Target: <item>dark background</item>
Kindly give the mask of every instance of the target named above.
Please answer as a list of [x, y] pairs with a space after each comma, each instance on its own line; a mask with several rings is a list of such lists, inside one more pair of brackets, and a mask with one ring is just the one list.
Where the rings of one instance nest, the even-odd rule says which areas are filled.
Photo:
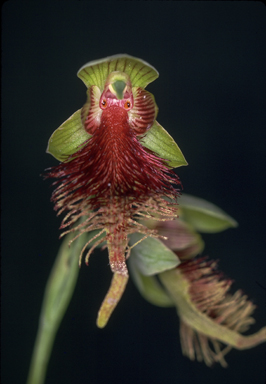
[[[37, 328], [44, 288], [60, 243], [58, 239], [60, 218], [56, 218], [50, 199], [52, 189], [49, 181], [44, 182], [39, 175], [46, 168], [58, 162], [45, 152], [48, 139], [53, 131], [85, 102], [85, 86], [76, 76], [78, 69], [89, 61], [120, 53], [126, 53], [144, 59], [160, 71], [160, 78], [147, 87], [154, 94], [160, 110], [158, 120], [176, 140], [190, 165], [178, 170], [186, 192], [206, 199], [218, 205], [237, 220], [241, 226], [216, 235], [205, 235], [206, 247], [204, 254], [220, 259], [220, 268], [235, 281], [235, 287], [244, 289], [258, 307], [255, 313], [256, 323], [251, 329], [252, 333], [265, 325], [266, 310], [265, 273], [265, 190], [265, 160], [266, 10], [261, 2], [91, 2], [80, 1], [30, 2], [8, 1], [2, 8], [2, 366], [2, 384], [25, 383]], [[89, 267], [82, 265], [76, 290], [56, 339], [48, 370], [46, 384], [95, 383], [228, 383], [265, 383], [265, 344], [247, 351], [231, 351], [227, 358], [230, 368], [224, 369], [219, 366], [208, 368], [203, 363], [191, 362], [182, 356], [179, 339], [179, 323], [174, 309], [160, 309], [144, 301], [130, 280], [125, 294], [106, 328], [100, 331], [95, 324], [98, 309], [110, 283], [111, 275], [108, 265], [107, 252], [93, 254]]]

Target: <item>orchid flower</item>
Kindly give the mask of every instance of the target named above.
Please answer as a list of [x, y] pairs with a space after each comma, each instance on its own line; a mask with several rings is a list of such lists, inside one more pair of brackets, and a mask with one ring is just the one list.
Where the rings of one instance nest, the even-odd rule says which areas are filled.
[[172, 169], [187, 164], [181, 151], [173, 139], [156, 120], [158, 109], [152, 94], [144, 88], [158, 77], [156, 69], [142, 60], [126, 55], [116, 55], [100, 60], [89, 62], [78, 71], [78, 77], [87, 85], [87, 102], [67, 120], [50, 136], [47, 151], [62, 163], [47, 170], [44, 177], [56, 179], [52, 200], [58, 215], [64, 214], [61, 226], [64, 238], [46, 287], [38, 331], [28, 378], [28, 384], [43, 384], [46, 370], [55, 335], [72, 295], [84, 252], [86, 265], [95, 248], [108, 248], [110, 266], [113, 273], [111, 285], [98, 313], [97, 326], [103, 329], [125, 290], [128, 279], [128, 265], [131, 276], [142, 296], [152, 304], [162, 307], [176, 307], [180, 322], [180, 337], [183, 354], [191, 359], [204, 360], [208, 366], [218, 362], [225, 367], [225, 354], [232, 348], [243, 349], [252, 347], [266, 341], [266, 327], [252, 335], [242, 335], [254, 321], [252, 316], [255, 306], [240, 290], [231, 295], [230, 290], [232, 282], [216, 270], [217, 262], [199, 256], [205, 247], [200, 232], [214, 233], [237, 225], [236, 221], [216, 206], [201, 199], [186, 195], [180, 196], [181, 182]]
[[[176, 221], [159, 223], [147, 222], [147, 225], [157, 229], [160, 234], [168, 237], [160, 240], [161, 246], [155, 243], [157, 239], [151, 239], [145, 248], [146, 239], [141, 247], [137, 245], [134, 249], [129, 264], [131, 275], [142, 296], [152, 304], [162, 307], [175, 306], [180, 320], [180, 339], [183, 354], [192, 360], [204, 361], [208, 367], [218, 362], [224, 367], [228, 366], [224, 357], [233, 347], [240, 350], [251, 348], [266, 341], [266, 327], [251, 335], [243, 335], [255, 321], [252, 315], [256, 307], [241, 290], [237, 290], [233, 295], [230, 291], [233, 280], [224, 277], [217, 269], [217, 261], [209, 260], [205, 257], [198, 256], [204, 250], [204, 243], [199, 232], [214, 233], [237, 225], [236, 221], [216, 206], [202, 199], [183, 194], [179, 201], [180, 218]], [[175, 256], [179, 264], [169, 269], [169, 262], [174, 263]], [[152, 257], [152, 269], [150, 263]]]
[[49, 141], [48, 151], [62, 163], [48, 170], [46, 177], [57, 179], [52, 197], [58, 215], [65, 213], [61, 226], [64, 231], [61, 236], [74, 232], [78, 234], [69, 242], [71, 243], [84, 233], [93, 233], [85, 243], [79, 257], [79, 265], [86, 249], [91, 246], [87, 252], [85, 260], [88, 265], [90, 255], [97, 246], [107, 244], [110, 267], [114, 274], [111, 285], [99, 312], [97, 322], [98, 327], [104, 327], [123, 293], [128, 279], [126, 260], [135, 244], [129, 245], [129, 235], [137, 232], [144, 236], [137, 243], [148, 237], [158, 237], [158, 231], [142, 224], [139, 219], [144, 218], [159, 221], [172, 220], [177, 217], [176, 201], [181, 184], [177, 175], [173, 172], [171, 168], [187, 164], [182, 153], [175, 142], [156, 120], [158, 109], [152, 94], [145, 90], [146, 86], [158, 77], [158, 73], [152, 66], [145, 62], [127, 55], [117, 55], [101, 60], [90, 62], [79, 69], [78, 76], [87, 86], [87, 101], [83, 107], [75, 113], [53, 133]]

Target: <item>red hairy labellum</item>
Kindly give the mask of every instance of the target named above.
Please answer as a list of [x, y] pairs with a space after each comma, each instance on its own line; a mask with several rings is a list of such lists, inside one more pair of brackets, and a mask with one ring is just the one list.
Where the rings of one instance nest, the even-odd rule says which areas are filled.
[[55, 204], [55, 209], [60, 212], [69, 211], [60, 227], [64, 228], [76, 222], [77, 219], [83, 216], [88, 216], [92, 218], [84, 222], [81, 228], [90, 231], [96, 229], [106, 229], [107, 240], [112, 227], [112, 233], [118, 232], [124, 249], [120, 254], [121, 263], [114, 264], [112, 270], [121, 270], [121, 264], [124, 273], [124, 255], [127, 245], [127, 235], [134, 232], [155, 234], [155, 232], [142, 227], [134, 218], [138, 216], [157, 214], [171, 218], [175, 217], [173, 208], [162, 196], [173, 198], [177, 196], [177, 191], [173, 188], [174, 183], [179, 184], [179, 180], [172, 170], [168, 169], [164, 161], [141, 145], [129, 124], [126, 110], [116, 106], [113, 106], [103, 111], [100, 125], [84, 147], [71, 157], [74, 159], [51, 169], [47, 176], [60, 179], [60, 185], [53, 193], [52, 200]]

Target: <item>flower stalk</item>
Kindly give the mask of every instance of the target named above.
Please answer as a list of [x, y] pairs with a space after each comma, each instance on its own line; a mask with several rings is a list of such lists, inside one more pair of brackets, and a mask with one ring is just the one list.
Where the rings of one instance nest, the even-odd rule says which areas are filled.
[[73, 233], [69, 233], [65, 238], [61, 245], [56, 259], [48, 280], [46, 287], [39, 320], [39, 324], [27, 381], [27, 384], [44, 384], [47, 367], [54, 342], [57, 331], [73, 294], [79, 270], [76, 255], [80, 253], [85, 240], [85, 235], [81, 236], [70, 249], [68, 244], [73, 238]]

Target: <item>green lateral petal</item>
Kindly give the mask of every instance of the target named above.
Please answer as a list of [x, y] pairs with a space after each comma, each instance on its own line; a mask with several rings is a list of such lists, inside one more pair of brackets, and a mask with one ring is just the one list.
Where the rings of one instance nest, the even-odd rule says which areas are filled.
[[87, 87], [94, 85], [96, 85], [103, 91], [106, 80], [109, 74], [114, 71], [119, 71], [124, 72], [129, 75], [133, 87], [137, 86], [144, 88], [151, 82], [155, 80], [159, 75], [156, 69], [146, 62], [141, 59], [130, 56], [126, 54], [120, 54], [112, 56], [106, 58], [89, 62], [82, 67], [78, 72], [77, 76], [84, 82]]
[[179, 205], [180, 213], [181, 218], [186, 222], [190, 224], [196, 231], [208, 233], [213, 233], [221, 231], [231, 227], [237, 227], [238, 223], [234, 219], [219, 208], [215, 205], [200, 198], [184, 194], [178, 200]]
[[[148, 276], [154, 275], [167, 270], [174, 268], [180, 264], [180, 259], [179, 261], [178, 256], [167, 247], [157, 238], [148, 237], [148, 238], [142, 241], [132, 249], [131, 253], [131, 257], [134, 257], [136, 263], [139, 270], [143, 275]], [[140, 241], [144, 236], [135, 232], [134, 234], [130, 236], [130, 244], [134, 245], [136, 243]]]
[[174, 302], [167, 293], [158, 282], [154, 276], [145, 276], [141, 274], [137, 267], [134, 256], [129, 258], [128, 263], [130, 274], [133, 280], [141, 295], [149, 302], [154, 305], [162, 307], [169, 307], [176, 306]]
[[140, 141], [142, 145], [149, 149], [153, 151], [160, 157], [167, 160], [169, 167], [174, 168], [187, 165], [187, 163], [180, 149], [174, 140], [164, 128], [163, 128], [156, 120], [150, 129]]
[[81, 145], [87, 140], [91, 137], [84, 129], [81, 119], [81, 110], [78, 110], [57, 129], [52, 135], [49, 140], [48, 145], [46, 152], [50, 154], [60, 161], [66, 161], [67, 157], [73, 154], [79, 150]]

